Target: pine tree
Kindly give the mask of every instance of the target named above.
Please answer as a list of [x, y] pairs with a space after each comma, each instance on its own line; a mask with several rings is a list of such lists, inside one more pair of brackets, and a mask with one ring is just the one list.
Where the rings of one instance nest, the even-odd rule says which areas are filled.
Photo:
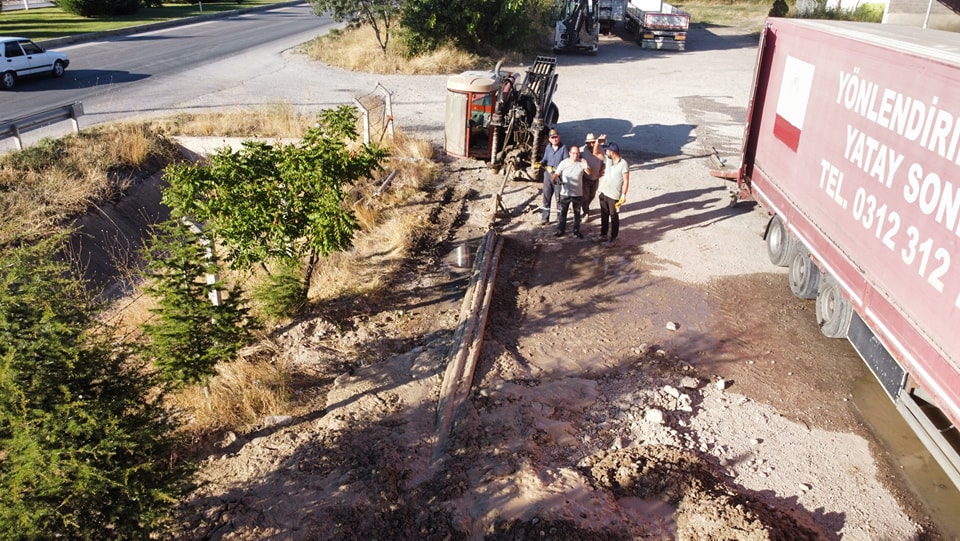
[[0, 539], [146, 539], [161, 523], [172, 501], [180, 494], [188, 469], [170, 464], [174, 425], [161, 403], [164, 395], [156, 389], [154, 378], [138, 364], [128, 348], [114, 339], [115, 333], [96, 320], [97, 305], [60, 257], [58, 241], [45, 241], [33, 246], [9, 248], [0, 253]]
[[188, 384], [205, 384], [210, 377], [216, 374], [216, 363], [233, 360], [240, 348], [251, 341], [257, 324], [250, 316], [238, 287], [233, 288], [216, 304], [210, 299], [226, 287], [219, 280], [209, 283], [204, 277], [217, 275], [218, 269], [217, 259], [200, 236], [180, 220], [173, 219], [158, 226], [151, 237], [147, 254], [147, 274], [151, 279], [145, 290], [157, 299], [158, 306], [152, 310], [156, 319], [144, 325], [144, 331], [149, 340], [143, 350], [165, 381], [176, 387]]

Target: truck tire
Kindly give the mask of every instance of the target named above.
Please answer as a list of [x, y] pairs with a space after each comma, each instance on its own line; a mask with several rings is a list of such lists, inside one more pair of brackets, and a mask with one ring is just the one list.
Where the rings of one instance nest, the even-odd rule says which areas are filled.
[[853, 315], [853, 308], [849, 301], [844, 297], [838, 282], [830, 274], [825, 274], [821, 277], [819, 289], [816, 299], [816, 316], [818, 325], [823, 335], [829, 338], [847, 338]]
[[768, 225], [766, 233], [767, 250], [770, 261], [775, 265], [783, 267], [788, 266], [797, 247], [797, 241], [786, 229], [784, 222], [779, 216], [774, 216]]
[[546, 116], [546, 126], [555, 126], [559, 119], [559, 110], [555, 103], [551, 103], [548, 108]]
[[820, 277], [820, 273], [819, 269], [813, 261], [809, 253], [804, 249], [796, 249], [790, 261], [788, 272], [788, 276], [791, 290], [795, 296], [804, 299], [814, 299], [817, 295], [819, 289]]

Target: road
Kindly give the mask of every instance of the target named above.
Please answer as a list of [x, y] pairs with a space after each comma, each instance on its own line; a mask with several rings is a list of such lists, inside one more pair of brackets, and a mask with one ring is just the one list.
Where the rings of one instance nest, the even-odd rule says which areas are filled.
[[247, 77], [269, 72], [279, 66], [282, 52], [326, 32], [336, 24], [327, 16], [316, 17], [307, 3], [294, 6], [246, 13], [224, 18], [215, 18], [196, 23], [137, 34], [111, 37], [56, 49], [68, 53], [71, 63], [63, 79], [39, 78], [23, 81], [11, 92], [5, 92], [0, 103], [0, 119], [8, 119], [76, 101], [82, 101], [86, 115], [81, 126], [129, 116], [171, 110], [186, 97], [241, 85]]

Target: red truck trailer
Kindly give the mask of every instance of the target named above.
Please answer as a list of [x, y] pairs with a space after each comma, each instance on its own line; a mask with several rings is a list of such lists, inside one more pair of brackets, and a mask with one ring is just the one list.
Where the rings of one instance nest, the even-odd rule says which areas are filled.
[[756, 199], [772, 216], [764, 236], [771, 262], [788, 268], [789, 286], [798, 297], [816, 299], [816, 317], [825, 336], [848, 338], [912, 428], [958, 487], [960, 478], [960, 206], [960, 34], [878, 24], [769, 18], [762, 32], [735, 194], [738, 200]]

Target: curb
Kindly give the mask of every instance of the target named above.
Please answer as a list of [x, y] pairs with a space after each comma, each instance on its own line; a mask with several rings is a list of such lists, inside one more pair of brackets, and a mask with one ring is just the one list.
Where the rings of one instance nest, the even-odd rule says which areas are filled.
[[153, 23], [138, 25], [106, 31], [86, 33], [35, 42], [45, 49], [55, 49], [62, 46], [91, 41], [109, 37], [127, 35], [153, 31], [161, 29], [190, 24], [211, 19], [224, 18], [241, 14], [268, 10], [310, 3], [303, 0], [294, 0], [292, 1], [227, 11]]

